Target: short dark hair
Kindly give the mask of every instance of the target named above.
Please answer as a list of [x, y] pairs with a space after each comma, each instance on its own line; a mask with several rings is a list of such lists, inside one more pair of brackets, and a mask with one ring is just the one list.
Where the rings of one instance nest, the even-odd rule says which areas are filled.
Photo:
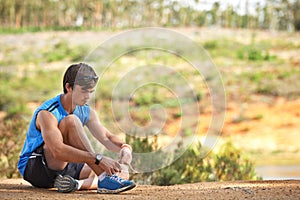
[[97, 84], [98, 78], [98, 77], [93, 68], [87, 64], [83, 63], [79, 63], [77, 64], [73, 64], [69, 66], [64, 75], [63, 80], [63, 90], [65, 94], [67, 93], [66, 84], [67, 83], [69, 83], [70, 86], [73, 90], [74, 85], [77, 85], [84, 86], [83, 90], [84, 89], [92, 88]]

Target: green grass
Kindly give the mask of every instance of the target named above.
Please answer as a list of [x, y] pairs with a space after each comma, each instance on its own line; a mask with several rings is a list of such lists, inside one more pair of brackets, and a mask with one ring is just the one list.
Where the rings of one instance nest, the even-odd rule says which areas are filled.
[[88, 47], [84, 45], [73, 47], [65, 40], [61, 40], [56, 43], [49, 49], [45, 49], [43, 55], [43, 56], [47, 63], [48, 62], [52, 62], [64, 60], [69, 59], [73, 62], [78, 62], [83, 60], [86, 55], [88, 51]]
[[[33, 33], [40, 32], [57, 31], [83, 31], [90, 30], [92, 29], [90, 28], [84, 28], [79, 26], [75, 26], [61, 27], [63, 26], [57, 27], [44, 27], [39, 26], [35, 27], [31, 27], [13, 28], [5, 28], [1, 27], [0, 30], [0, 34], [16, 34]], [[91, 30], [98, 30], [96, 31], [105, 30], [102, 28], [95, 28]]]

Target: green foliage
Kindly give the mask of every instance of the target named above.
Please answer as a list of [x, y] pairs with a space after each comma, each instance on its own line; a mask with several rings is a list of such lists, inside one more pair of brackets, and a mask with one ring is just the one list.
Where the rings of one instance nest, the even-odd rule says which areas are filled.
[[215, 161], [215, 177], [217, 181], [223, 181], [244, 180], [254, 180], [261, 179], [256, 175], [255, 171], [254, 166], [250, 159], [245, 155], [243, 155], [241, 150], [237, 149], [231, 142], [227, 142], [215, 156], [214, 163]]
[[261, 72], [257, 72], [259, 73], [253, 73], [249, 74], [249, 77], [252, 82], [259, 83], [262, 81], [265, 76], [265, 73]]
[[141, 106], [139, 105], [148, 106], [150, 105], [162, 103], [164, 101], [164, 97], [160, 93], [157, 86], [153, 85], [150, 87], [143, 87], [143, 91], [141, 92], [138, 91], [134, 98], [134, 101], [136, 105]]
[[28, 123], [23, 117], [19, 115], [15, 115], [15, 116], [9, 119], [7, 119], [0, 124], [0, 147], [1, 151], [0, 156], [0, 177], [14, 178], [19, 177], [20, 177], [19, 173], [17, 169], [17, 164], [19, 156], [25, 136], [25, 132], [27, 129]]
[[[10, 84], [7, 84], [7, 82], [12, 81], [12, 79], [7, 77], [6, 78], [0, 79], [0, 97], [1, 95], [0, 102], [0, 111], [4, 111], [9, 116], [17, 115], [28, 114], [28, 110], [26, 106], [24, 98], [19, 94], [15, 94], [17, 93], [12, 89]], [[4, 74], [1, 74], [0, 76], [4, 77]]]
[[242, 60], [255, 61], [268, 61], [276, 59], [276, 56], [274, 56], [270, 55], [269, 51], [262, 48], [258, 46], [254, 45], [248, 45], [250, 46], [246, 46], [238, 50], [237, 51], [237, 57]]
[[52, 62], [62, 60], [66, 58], [67, 57], [70, 50], [67, 42], [65, 41], [61, 41], [57, 43], [56, 43], [52, 49], [46, 51], [44, 55], [46, 58], [47, 62]]
[[[2, 0], [0, 18], [2, 19], [0, 33], [15, 33], [31, 31], [60, 30], [79, 30], [109, 28], [120, 28], [152, 26], [165, 27], [173, 27], [182, 26], [187, 27], [196, 25], [200, 27], [205, 26], [209, 27], [214, 26], [220, 26], [228, 28], [241, 28], [264, 29], [275, 28], [279, 30], [290, 30], [293, 23], [295, 30], [299, 30], [299, 1], [270, 1], [266, 4], [255, 4], [256, 14], [250, 13], [237, 13], [238, 5], [249, 11], [250, 7], [255, 8], [246, 1], [242, 1], [239, 5], [232, 4], [226, 4], [221, 1], [216, 3], [210, 2], [212, 6], [210, 10], [200, 10], [196, 8], [203, 5], [203, 1], [172, 1], [167, 3], [164, 1], [155, 1], [155, 5], [151, 2], [137, 1], [96, 1], [92, 0], [78, 1], [42, 1], [30, 1], [22, 3], [18, 1]], [[149, 8], [152, 12], [143, 12], [145, 8]], [[274, 9], [274, 13], [269, 11]], [[273, 17], [278, 20], [272, 20]], [[164, 13], [168, 13], [167, 17]], [[134, 15], [129, 14], [134, 12]]]
[[[151, 142], [149, 140], [147, 137], [143, 138], [138, 138], [140, 137], [126, 135], [126, 143], [130, 144], [136, 153], [146, 153], [154, 151], [152, 150], [157, 150], [157, 140], [155, 140]], [[134, 136], [137, 133], [133, 133]]]
[[[152, 184], [159, 185], [170, 185], [177, 184], [192, 183], [204, 181], [213, 181], [214, 179], [213, 168], [213, 164], [210, 158], [202, 158], [199, 151], [201, 148], [200, 142], [197, 146], [188, 148], [174, 163], [167, 167], [154, 172], [152, 180]], [[173, 176], [175, 171], [177, 172], [176, 176]], [[180, 148], [181, 143], [178, 147]]]
[[184, 182], [185, 181], [181, 178], [181, 174], [175, 169], [171, 168], [167, 168], [167, 170], [158, 170], [161, 172], [157, 173], [153, 173], [153, 178], [152, 176], [151, 184], [157, 185], [161, 185], [165, 186], [168, 185], [183, 184]]
[[[201, 43], [202, 45], [205, 50], [207, 50], [212, 57], [217, 57], [234, 58], [236, 54], [235, 54], [238, 49], [239, 45], [240, 46], [242, 45], [238, 42], [229, 38], [223, 38], [219, 39], [210, 40], [202, 42]], [[230, 52], [229, 50], [230, 48]]]
[[143, 93], [143, 94], [138, 96], [138, 97], [134, 99], [134, 102], [138, 105], [150, 105], [153, 101], [153, 95], [150, 93]]
[[204, 43], [203, 47], [208, 50], [210, 50], [215, 49], [219, 47], [219, 42], [216, 40], [210, 40], [212, 41], [208, 41]]
[[243, 79], [247, 84], [247, 90], [250, 94], [254, 93], [262, 95], [275, 96], [279, 96], [287, 98], [293, 98], [298, 96], [299, 94], [298, 90], [300, 82], [299, 81], [300, 74], [298, 69], [292, 68], [278, 68], [271, 72], [267, 71], [262, 71], [256, 68], [249, 72], [245, 72], [240, 75], [240, 79]]
[[[189, 147], [177, 160], [167, 167], [161, 169], [150, 173], [136, 174], [132, 175], [133, 179], [144, 184], [167, 185], [190, 183], [205, 181], [215, 181], [238, 180], [257, 180], [262, 178], [257, 176], [254, 170], [254, 165], [249, 158], [245, 155], [230, 142], [226, 142], [221, 148], [219, 152], [205, 152], [200, 143], [194, 146]], [[143, 139], [131, 137], [127, 138], [126, 142], [131, 144], [135, 152], [150, 152], [157, 148], [156, 140], [151, 142], [146, 138]], [[179, 142], [178, 149], [183, 145]], [[174, 154], [179, 153], [175, 149]], [[204, 159], [201, 155], [207, 155]], [[146, 161], [142, 161], [140, 164], [144, 163]]]
[[87, 53], [88, 49], [87, 46], [81, 45], [80, 45], [76, 47], [71, 47], [69, 43], [65, 40], [61, 40], [54, 44], [55, 45], [51, 48], [53, 49], [46, 49], [48, 50], [44, 52], [44, 56], [47, 62], [51, 62], [60, 61], [68, 58], [69, 59], [75, 62], [83, 60], [84, 56], [86, 56], [88, 52]]
[[[13, 92], [8, 88], [10, 87], [6, 87], [8, 86], [4, 84], [0, 84], [0, 92], [1, 96], [0, 101], [0, 110], [5, 111], [6, 111], [12, 106], [16, 103], [16, 99], [12, 97], [14, 96]], [[2, 82], [1, 79], [0, 81]]]
[[89, 48], [85, 45], [78, 45], [80, 46], [72, 47], [70, 52], [69, 54], [71, 61], [75, 62], [79, 62], [83, 60], [86, 55], [87, 57], [88, 51], [89, 53]]
[[28, 102], [37, 102], [45, 100], [51, 96], [56, 94], [60, 91], [61, 83], [60, 84], [61, 72], [59, 71], [53, 71], [51, 73], [41, 70], [39, 72], [33, 73], [29, 76], [17, 77], [11, 74], [5, 73], [0, 73], [0, 110], [6, 113], [10, 117], [14, 115], [26, 115], [28, 116], [32, 114], [30, 110], [26, 107]]
[[256, 48], [249, 48], [247, 52], [247, 56], [248, 60], [253, 61], [258, 61], [263, 60], [263, 58], [262, 51]]
[[[126, 138], [126, 142], [131, 145], [133, 149], [137, 149], [137, 151], [133, 150], [137, 153], [150, 153], [155, 151], [155, 157], [151, 157], [150, 159], [146, 156], [142, 156], [138, 158], [140, 159], [135, 159], [135, 165], [137, 165], [142, 169], [148, 169], [150, 170], [154, 168], [158, 168], [162, 165], [165, 165], [165, 163], [168, 163], [168, 159], [166, 156], [158, 147], [157, 139], [158, 139], [156, 135], [154, 135], [151, 139], [151, 140], [147, 137], [138, 137], [133, 135], [133, 136], [127, 136]], [[144, 182], [141, 180], [148, 180], [149, 182], [149, 178], [148, 174], [152, 174], [150, 173], [144, 173], [142, 174], [136, 174], [134, 175], [137, 179], [138, 182]]]
[[25, 103], [23, 102], [19, 102], [21, 103], [17, 103], [16, 105], [10, 107], [7, 112], [8, 116], [13, 116], [17, 115], [30, 114], [30, 112], [27, 108]]

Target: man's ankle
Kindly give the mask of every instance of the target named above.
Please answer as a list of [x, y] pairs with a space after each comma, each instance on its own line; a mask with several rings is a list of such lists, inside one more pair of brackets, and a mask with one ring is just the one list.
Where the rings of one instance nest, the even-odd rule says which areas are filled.
[[105, 173], [107, 172], [105, 172], [101, 173], [98, 177], [98, 180], [101, 181], [104, 179], [107, 174]]

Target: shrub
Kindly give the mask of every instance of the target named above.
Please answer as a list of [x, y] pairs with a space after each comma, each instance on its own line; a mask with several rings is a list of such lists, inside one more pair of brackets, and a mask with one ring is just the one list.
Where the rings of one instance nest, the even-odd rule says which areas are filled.
[[276, 59], [276, 56], [270, 54], [268, 50], [265, 50], [261, 47], [253, 45], [249, 45], [241, 48], [237, 50], [237, 58], [241, 59], [242, 60], [247, 59], [245, 60], [252, 61], [268, 61]]
[[258, 61], [263, 60], [263, 58], [262, 51], [259, 49], [252, 47], [250, 48], [248, 48], [247, 52], [247, 56], [248, 60], [253, 61]]
[[208, 41], [203, 44], [204, 49], [206, 49], [210, 50], [215, 49], [219, 47], [219, 44], [217, 40], [210, 40], [212, 41]]
[[16, 115], [9, 119], [7, 119], [1, 123], [0, 130], [0, 147], [1, 151], [0, 155], [1, 159], [0, 164], [0, 177], [14, 178], [19, 177], [20, 177], [20, 175], [17, 169], [17, 164], [22, 146], [25, 136], [25, 132], [27, 129], [28, 123], [24, 118], [19, 115]]
[[62, 40], [61, 40], [54, 44], [54, 45], [51, 49], [44, 52], [44, 56], [45, 56], [47, 62], [51, 62], [60, 61], [68, 58], [69, 59], [74, 62], [77, 62], [82, 61], [87, 54], [88, 52], [88, 46], [84, 45], [80, 45], [72, 48], [68, 41]]
[[[213, 181], [214, 179], [212, 163], [210, 158], [203, 159], [200, 155], [198, 150], [202, 148], [200, 142], [196, 147], [192, 147], [187, 149], [181, 157], [168, 167], [158, 170], [153, 173], [152, 184], [157, 185], [170, 185], [177, 184], [192, 183], [204, 181]], [[173, 176], [174, 172], [177, 172], [176, 176]]]
[[[166, 185], [180, 184], [207, 181], [245, 180], [256, 180], [261, 178], [256, 175], [254, 169], [254, 165], [249, 158], [248, 158], [230, 142], [226, 142], [221, 148], [219, 152], [214, 153], [210, 152], [206, 158], [202, 158], [200, 152], [205, 150], [200, 143], [187, 149], [182, 156], [169, 166], [153, 172], [132, 175], [132, 177], [135, 181], [143, 184]], [[153, 146], [158, 147], [155, 141], [149, 142], [146, 138], [142, 139], [136, 138], [131, 136], [126, 142], [131, 143], [135, 152], [150, 152], [154, 150]], [[180, 149], [181, 143], [178, 144], [178, 149]], [[174, 154], [178, 153], [175, 150]]]
[[241, 150], [236, 148], [231, 142], [228, 142], [223, 145], [218, 154], [214, 155], [214, 162], [215, 176], [217, 181], [223, 181], [244, 180], [254, 180], [261, 179], [256, 175], [253, 163], [250, 160], [246, 155], [242, 154]]
[[58, 61], [65, 59], [67, 57], [70, 50], [69, 45], [67, 41], [62, 40], [58, 42], [52, 47], [53, 48], [44, 53], [44, 55], [46, 58], [47, 62], [51, 62]]

